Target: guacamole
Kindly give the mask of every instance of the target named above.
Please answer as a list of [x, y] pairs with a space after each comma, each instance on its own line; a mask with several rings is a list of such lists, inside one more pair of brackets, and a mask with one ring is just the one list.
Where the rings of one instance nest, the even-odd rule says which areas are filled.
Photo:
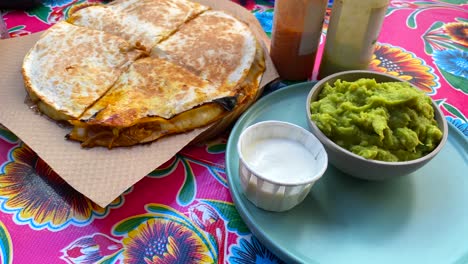
[[333, 141], [342, 147], [364, 158], [385, 161], [404, 161], [416, 159], [425, 155], [430, 152], [438, 145], [442, 138], [442, 133], [435, 120], [430, 98], [423, 92], [403, 82], [396, 82], [378, 83], [373, 79], [361, 79], [351, 82], [338, 80], [332, 85], [326, 84], [319, 95], [318, 100], [310, 103], [311, 118], [321, 131]]

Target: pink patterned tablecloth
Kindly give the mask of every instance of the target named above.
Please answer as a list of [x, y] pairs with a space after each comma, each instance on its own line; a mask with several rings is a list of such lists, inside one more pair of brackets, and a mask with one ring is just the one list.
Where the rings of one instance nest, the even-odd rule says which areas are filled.
[[[252, 235], [236, 211], [229, 192], [225, 171], [225, 147], [229, 134], [222, 135], [217, 139], [198, 146], [187, 147], [166, 163], [129, 189], [106, 208], [101, 208], [70, 187], [57, 175], [27, 146], [11, 132], [0, 125], [0, 263], [216, 263], [283, 263]], [[435, 99], [446, 115], [447, 120], [468, 137], [468, 4], [466, 0], [425, 1], [391, 1], [370, 69], [389, 73], [411, 82]], [[7, 10], [4, 16], [11, 37], [19, 37], [44, 30], [65, 17], [74, 9], [102, 2], [97, 0], [45, 0], [43, 5], [30, 11]], [[274, 1], [235, 0], [252, 11], [259, 20], [267, 33], [271, 31]]]

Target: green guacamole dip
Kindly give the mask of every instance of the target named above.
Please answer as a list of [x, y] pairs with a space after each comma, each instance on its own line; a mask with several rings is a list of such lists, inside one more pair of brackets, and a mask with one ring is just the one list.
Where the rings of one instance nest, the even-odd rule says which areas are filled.
[[442, 137], [442, 133], [435, 120], [430, 98], [423, 92], [403, 82], [378, 83], [373, 79], [360, 79], [354, 82], [349, 82], [338, 80], [332, 85], [326, 84], [322, 90], [317, 101], [310, 103], [311, 118], [321, 131], [333, 141], [342, 147], [364, 158], [385, 161], [404, 161], [416, 159], [425, 155], [433, 150], [439, 143]]

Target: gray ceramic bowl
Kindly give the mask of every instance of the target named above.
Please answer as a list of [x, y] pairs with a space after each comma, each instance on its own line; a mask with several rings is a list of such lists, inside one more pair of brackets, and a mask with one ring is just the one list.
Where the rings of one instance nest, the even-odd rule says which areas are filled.
[[360, 71], [347, 71], [334, 74], [326, 77], [314, 85], [308, 95], [306, 103], [306, 110], [308, 122], [311, 131], [321, 142], [327, 151], [329, 162], [338, 169], [345, 173], [358, 178], [370, 180], [379, 180], [406, 175], [411, 173], [422, 167], [439, 153], [447, 141], [448, 131], [447, 122], [437, 105], [432, 100], [432, 105], [434, 109], [434, 115], [439, 127], [443, 133], [443, 138], [437, 147], [430, 153], [420, 158], [411, 161], [395, 162], [388, 162], [366, 159], [347, 150], [336, 144], [325, 135], [321, 131], [311, 119], [310, 106], [310, 102], [317, 100], [319, 93], [326, 83], [332, 84], [339, 79], [346, 81], [355, 81], [361, 78], [373, 78], [378, 82], [402, 82], [402, 80], [386, 74], [375, 72], [358, 70]]

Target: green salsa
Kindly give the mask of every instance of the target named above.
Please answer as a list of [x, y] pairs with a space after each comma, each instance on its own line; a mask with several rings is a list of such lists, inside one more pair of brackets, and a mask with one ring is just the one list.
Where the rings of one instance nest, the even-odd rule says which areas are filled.
[[310, 103], [311, 118], [321, 131], [333, 141], [342, 147], [364, 158], [385, 161], [405, 161], [419, 158], [429, 153], [438, 145], [442, 138], [442, 131], [438, 128], [430, 98], [423, 92], [404, 82], [396, 82], [378, 83], [373, 79], [360, 79], [353, 82], [337, 80], [332, 86], [327, 83], [319, 94], [318, 100]]

